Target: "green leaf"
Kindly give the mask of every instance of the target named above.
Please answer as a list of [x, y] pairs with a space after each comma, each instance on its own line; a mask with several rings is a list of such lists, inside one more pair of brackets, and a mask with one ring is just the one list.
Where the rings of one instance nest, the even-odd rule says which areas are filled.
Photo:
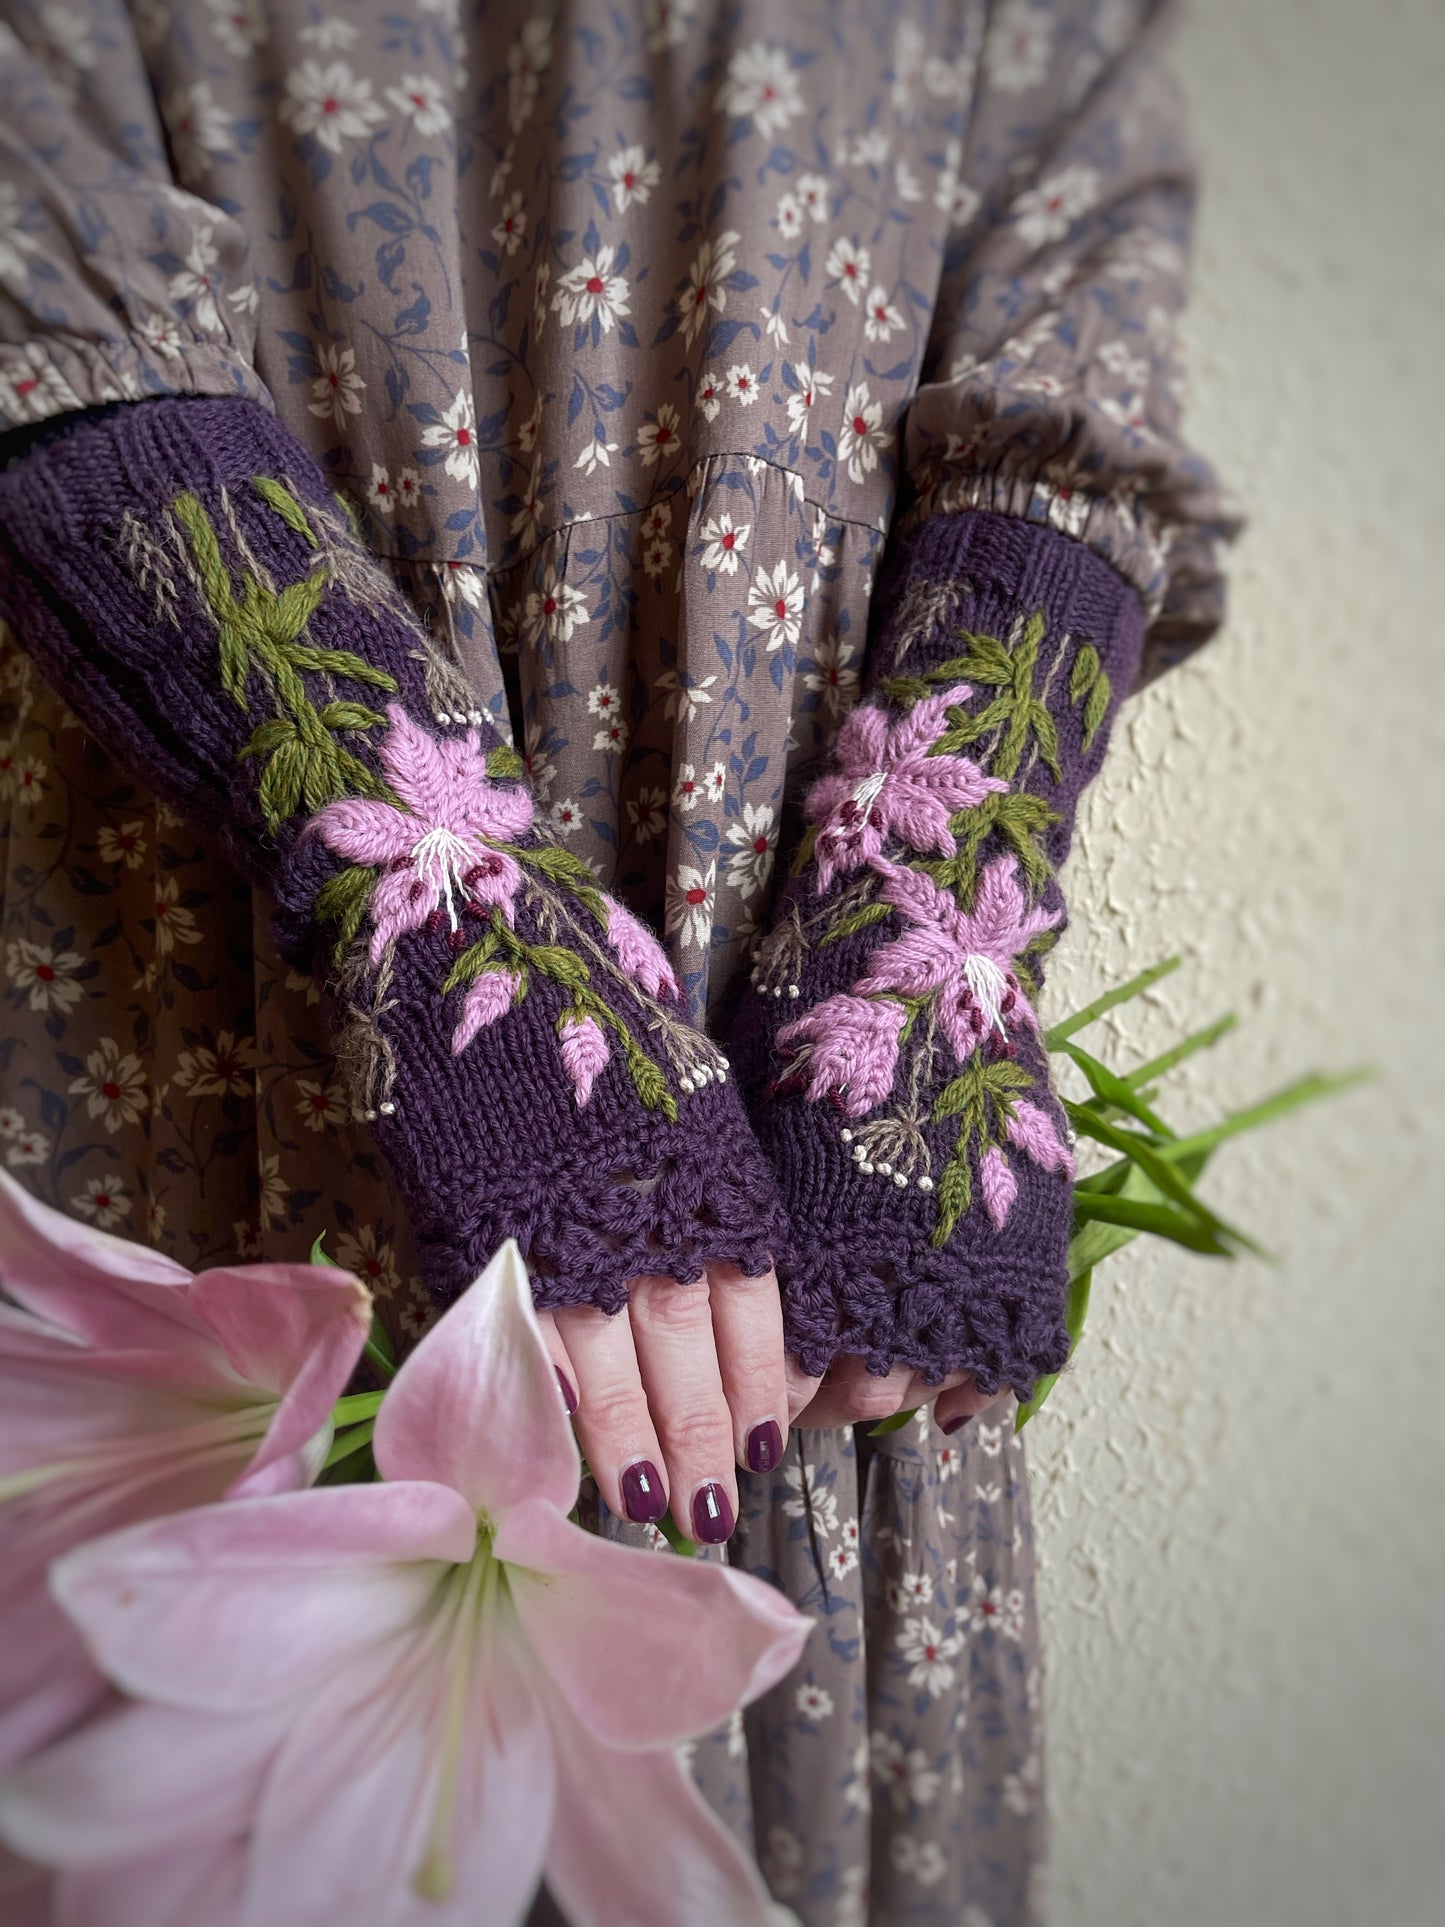
[[878, 686], [880, 694], [886, 702], [906, 708], [930, 695], [930, 686], [926, 679], [916, 676], [894, 676], [881, 679]]
[[384, 725], [388, 718], [368, 707], [357, 702], [337, 700], [323, 705], [318, 712], [319, 721], [328, 730], [351, 729], [364, 730]]
[[295, 722], [285, 718], [271, 718], [257, 725], [245, 747], [241, 750], [238, 760], [245, 760], [256, 755], [271, 755], [284, 744], [301, 742], [300, 732]]
[[817, 947], [821, 949], [883, 922], [892, 914], [891, 907], [884, 903], [874, 902], [861, 905], [844, 915], [820, 941]]
[[879, 1421], [870, 1428], [868, 1435], [872, 1437], [885, 1436], [903, 1429], [915, 1416], [918, 1408], [899, 1412]]
[[1341, 1075], [1308, 1074], [1256, 1104], [1231, 1114], [1214, 1127], [1173, 1141], [1160, 1154], [1171, 1161], [1182, 1161], [1197, 1154], [1210, 1152], [1229, 1138], [1273, 1122], [1306, 1105], [1373, 1080], [1377, 1073], [1371, 1067], [1360, 1067]]
[[697, 1545], [683, 1535], [668, 1512], [657, 1523], [657, 1528], [674, 1552], [684, 1557], [697, 1557]]
[[375, 1417], [383, 1401], [384, 1393], [380, 1391], [368, 1391], [346, 1395], [336, 1401], [330, 1417], [338, 1432], [344, 1427]]
[[526, 959], [541, 974], [565, 988], [576, 991], [589, 989], [591, 980], [587, 965], [575, 952], [562, 946], [528, 946]]
[[1189, 1249], [1209, 1255], [1228, 1257], [1234, 1255], [1210, 1227], [1170, 1205], [1133, 1199], [1122, 1195], [1080, 1194], [1075, 1192], [1075, 1224], [1103, 1223], [1160, 1236]]
[[522, 757], [510, 745], [499, 744], [486, 754], [486, 774], [494, 780], [519, 779], [524, 775], [525, 767]]
[[321, 647], [291, 641], [284, 652], [287, 661], [298, 671], [342, 677], [391, 694], [398, 690], [397, 679], [387, 671], [373, 666], [352, 652]]
[[968, 1210], [972, 1201], [973, 1180], [966, 1135], [959, 1150], [945, 1168], [938, 1186], [938, 1219], [931, 1237], [932, 1244], [939, 1249], [946, 1243], [958, 1221]]
[[252, 479], [257, 492], [279, 517], [314, 550], [318, 542], [299, 501], [285, 485], [271, 478], [259, 476]]
[[1142, 1094], [1144, 1088], [1192, 1056], [1210, 1047], [1238, 1026], [1238, 1018], [1231, 1013], [1187, 1037], [1178, 1044], [1127, 1074], [1124, 1081]]
[[302, 633], [324, 598], [330, 583], [324, 571], [316, 570], [306, 577], [279, 590], [273, 596], [248, 583], [246, 613], [273, 645], [284, 652]]
[[282, 745], [271, 756], [258, 787], [258, 801], [268, 828], [273, 833], [297, 811], [301, 802], [307, 774], [307, 752], [301, 743], [293, 741]]
[[340, 1268], [337, 1264], [323, 1249], [326, 1232], [318, 1233], [313, 1243], [309, 1256], [309, 1263], [319, 1266], [323, 1265]]
[[1124, 984], [1102, 994], [1092, 1002], [1049, 1028], [1045, 1033], [1044, 1041], [1047, 1049], [1054, 1052], [1069, 1038], [1116, 1007], [1131, 1000], [1180, 967], [1183, 959], [1175, 955], [1141, 972]]
[[623, 1032], [624, 1046], [630, 1076], [640, 1101], [647, 1109], [660, 1111], [671, 1122], [677, 1122], [678, 1108], [663, 1072], [640, 1048], [624, 1025]]
[[1101, 665], [1098, 651], [1093, 645], [1085, 644], [1078, 650], [1071, 668], [1069, 695], [1071, 705], [1075, 705], [1092, 687], [1099, 673]]
[[337, 924], [338, 930], [333, 952], [335, 960], [339, 963], [354, 940], [366, 915], [379, 872], [374, 867], [351, 865], [331, 876], [316, 894], [315, 909], [318, 921]]
[[1088, 1106], [1074, 1104], [1066, 1100], [1064, 1108], [1076, 1130], [1128, 1158], [1143, 1171], [1160, 1193], [1174, 1201], [1212, 1230], [1226, 1243], [1234, 1243], [1256, 1252], [1259, 1248], [1252, 1239], [1230, 1226], [1195, 1196], [1183, 1176], [1166, 1161], [1152, 1143], [1137, 1133], [1120, 1130], [1098, 1117]]
[[1096, 1095], [1126, 1114], [1144, 1124], [1161, 1139], [1170, 1141], [1176, 1134], [1128, 1084], [1081, 1047], [1071, 1042], [1064, 1042], [1060, 1048], [1081, 1069]]
[[1057, 782], [1063, 779], [1059, 757], [1057, 733], [1053, 718], [1042, 701], [1033, 701], [1029, 708], [1029, 718], [1040, 756]]
[[1001, 685], [1012, 678], [1012, 661], [1008, 650], [1000, 639], [983, 634], [960, 630], [953, 633], [966, 645], [966, 653], [950, 659], [931, 672], [932, 679], [938, 682], [973, 681]]
[[323, 1464], [323, 1470], [328, 1470], [370, 1445], [375, 1428], [374, 1419], [337, 1434]]
[[443, 980], [441, 988], [444, 995], [461, 986], [468, 985], [485, 972], [495, 956], [498, 948], [498, 937], [493, 929], [462, 952]]
[[[1073, 1357], [1081, 1338], [1088, 1309], [1093, 1272], [1087, 1271], [1070, 1281], [1065, 1308], [1065, 1324], [1070, 1340], [1070, 1362]], [[1016, 1415], [1015, 1431], [1020, 1431], [1038, 1411], [1056, 1385], [1061, 1374], [1046, 1374], [1036, 1381], [1033, 1395], [1027, 1403], [1020, 1406]]]
[[515, 847], [515, 853], [521, 860], [556, 884], [566, 886], [585, 885], [595, 888], [595, 877], [584, 860], [560, 846], [542, 845], [534, 848]]
[[1110, 680], [1106, 672], [1101, 669], [1098, 678], [1091, 689], [1085, 706], [1082, 741], [1084, 749], [1088, 750], [1106, 718], [1112, 694]]

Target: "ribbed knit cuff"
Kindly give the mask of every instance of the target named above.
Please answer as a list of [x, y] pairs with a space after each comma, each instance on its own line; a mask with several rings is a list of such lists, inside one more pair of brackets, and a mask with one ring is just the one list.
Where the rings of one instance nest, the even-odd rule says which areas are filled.
[[330, 973], [340, 1059], [360, 1114], [371, 1120], [419, 1232], [428, 1284], [444, 1299], [466, 1287], [507, 1235], [521, 1242], [542, 1304], [623, 1305], [627, 1281], [645, 1271], [691, 1281], [714, 1259], [761, 1273], [780, 1235], [775, 1194], [720, 1051], [682, 1018], [671, 968], [657, 941], [537, 824], [516, 754], [497, 737], [352, 530], [315, 463], [264, 408], [246, 401], [164, 400], [120, 409], [33, 450], [0, 473], [0, 609], [29, 653], [119, 762], [180, 810], [222, 835], [237, 864], [276, 898], [278, 946], [295, 963], [316, 958]]
[[1033, 1009], [1043, 960], [1065, 923], [1056, 873], [1067, 851], [1079, 795], [1103, 759], [1113, 713], [1137, 672], [1144, 616], [1134, 591], [1091, 551], [1052, 530], [983, 512], [935, 518], [899, 547], [875, 601], [868, 695], [839, 733], [834, 765], [806, 800], [810, 829], [739, 1013], [734, 1049], [760, 1140], [775, 1169], [792, 1236], [782, 1269], [789, 1346], [813, 1373], [841, 1354], [861, 1354], [876, 1373], [903, 1363], [934, 1380], [960, 1369], [987, 1392], [1009, 1385], [1026, 1399], [1037, 1375], [1061, 1368], [1069, 1348], [1062, 1321], [1074, 1172]]

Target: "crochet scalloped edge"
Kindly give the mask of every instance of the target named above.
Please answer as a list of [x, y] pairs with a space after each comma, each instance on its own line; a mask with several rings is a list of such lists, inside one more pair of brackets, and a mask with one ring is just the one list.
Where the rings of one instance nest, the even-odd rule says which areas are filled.
[[862, 1355], [870, 1373], [882, 1376], [898, 1364], [917, 1372], [932, 1386], [954, 1371], [966, 1373], [986, 1395], [1012, 1389], [1022, 1402], [1032, 1395], [1036, 1378], [1063, 1370], [1071, 1348], [1063, 1317], [1068, 1278], [1061, 1266], [1053, 1278], [1037, 1261], [1012, 1263], [994, 1257], [975, 1277], [956, 1251], [898, 1252], [850, 1249], [846, 1254], [822, 1252], [800, 1261], [796, 1243], [783, 1259], [785, 1340], [803, 1371], [817, 1377], [840, 1355]]

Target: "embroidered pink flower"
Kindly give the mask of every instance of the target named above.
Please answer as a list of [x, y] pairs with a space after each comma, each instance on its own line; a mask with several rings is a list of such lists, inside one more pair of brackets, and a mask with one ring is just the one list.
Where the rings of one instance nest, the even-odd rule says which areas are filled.
[[1017, 1194], [1017, 1182], [1003, 1152], [996, 1146], [989, 1146], [982, 1157], [980, 1169], [980, 1188], [985, 1208], [996, 1229], [1003, 1229]]
[[913, 850], [952, 857], [956, 846], [949, 825], [953, 812], [978, 805], [988, 793], [1007, 789], [1000, 779], [985, 776], [973, 763], [960, 756], [930, 756], [929, 751], [945, 730], [945, 711], [972, 693], [964, 684], [920, 701], [909, 716], [891, 725], [885, 712], [873, 704], [856, 709], [840, 731], [835, 751], [841, 772], [821, 779], [807, 796], [806, 815], [819, 826], [814, 848], [820, 890], [826, 889], [833, 876], [877, 857], [886, 836], [896, 835]]
[[595, 1079], [608, 1061], [609, 1051], [606, 1036], [594, 1018], [567, 1012], [560, 1021], [559, 1028], [563, 1064], [573, 1084], [578, 1108], [584, 1107], [588, 1101]]
[[938, 1022], [962, 1063], [992, 1031], [1006, 1042], [1010, 1030], [1037, 1028], [1037, 1019], [1011, 966], [1034, 935], [1057, 924], [1063, 912], [1029, 908], [1016, 878], [1017, 860], [1012, 855], [999, 857], [985, 867], [978, 880], [973, 911], [965, 913], [927, 876], [876, 858], [873, 866], [883, 878], [882, 899], [900, 911], [911, 927], [872, 954], [867, 975], [854, 987], [860, 995], [895, 992], [918, 997], [936, 993]]
[[1052, 1119], [1041, 1107], [1028, 1100], [1022, 1100], [1015, 1103], [1013, 1116], [1006, 1128], [1006, 1137], [1045, 1170], [1060, 1172], [1072, 1181], [1076, 1172], [1075, 1162], [1069, 1150], [1059, 1137]]
[[652, 933], [619, 902], [609, 904], [607, 937], [609, 943], [627, 973], [652, 996], [680, 997], [680, 989], [666, 954]]
[[517, 975], [510, 970], [489, 970], [477, 977], [467, 991], [461, 1018], [453, 1035], [452, 1045], [453, 1055], [459, 1055], [471, 1043], [479, 1032], [497, 1021], [511, 1007], [519, 982]]
[[51, 1562], [85, 1539], [184, 1507], [229, 1497], [287, 1491], [307, 1485], [320, 1469], [331, 1437], [330, 1414], [361, 1353], [370, 1323], [370, 1295], [350, 1272], [333, 1267], [269, 1264], [215, 1269], [196, 1276], [159, 1253], [86, 1227], [41, 1204], [0, 1172], [0, 1537], [0, 1767], [8, 1767], [83, 1715], [104, 1689], [94, 1663], [50, 1594]]
[[512, 839], [526, 832], [532, 821], [532, 802], [525, 790], [504, 788], [490, 780], [476, 730], [455, 738], [436, 738], [417, 725], [399, 705], [388, 709], [391, 727], [379, 750], [385, 776], [403, 806], [354, 797], [325, 806], [307, 827], [347, 861], [383, 870], [371, 898], [372, 960], [377, 962], [388, 945], [406, 931], [422, 927], [443, 904], [454, 932], [459, 926], [458, 903], [500, 907], [509, 918], [521, 875], [513, 858], [489, 847], [486, 839]]
[[898, 1056], [900, 1034], [907, 1012], [894, 998], [839, 994], [829, 998], [777, 1032], [777, 1044], [795, 1059], [785, 1083], [804, 1082], [809, 1100], [832, 1096], [849, 1117], [860, 1117], [890, 1095]]

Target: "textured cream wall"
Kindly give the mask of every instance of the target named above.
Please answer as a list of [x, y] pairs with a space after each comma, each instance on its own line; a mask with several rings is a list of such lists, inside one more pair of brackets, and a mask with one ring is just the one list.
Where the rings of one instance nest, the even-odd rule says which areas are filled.
[[1128, 1253], [1098, 1273], [1084, 1356], [1031, 1431], [1050, 1672], [1053, 1927], [1437, 1927], [1445, 1918], [1445, 1256], [1445, 967], [1445, 727], [1445, 5], [1428, 0], [1199, 0], [1179, 60], [1207, 179], [1192, 314], [1192, 433], [1243, 495], [1253, 525], [1235, 560], [1233, 618], [1214, 648], [1139, 700], [1088, 811], [1070, 877], [1076, 928], [1050, 988], [1055, 1013], [1176, 947], [1188, 966], [1115, 1026], [1109, 1044], [1144, 1054], [1222, 1008], [1236, 1007], [1248, 1027], [1180, 1083], [1186, 1122], [1313, 1067], [1373, 1059], [1387, 1074], [1379, 1086], [1235, 1148], [1219, 1166], [1213, 1196], [1282, 1256], [1280, 1268]]

